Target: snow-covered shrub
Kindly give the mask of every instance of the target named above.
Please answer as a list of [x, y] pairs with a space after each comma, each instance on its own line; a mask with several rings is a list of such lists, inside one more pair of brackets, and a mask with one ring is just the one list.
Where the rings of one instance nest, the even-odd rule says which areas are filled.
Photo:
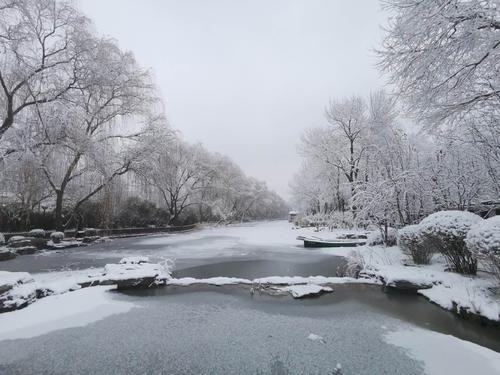
[[351, 211], [347, 211], [343, 212], [339, 211], [335, 211], [330, 214], [329, 213], [328, 223], [328, 227], [331, 229], [335, 229], [342, 228], [340, 229], [348, 228], [352, 228], [354, 224], [353, 225], [354, 222], [353, 215]]
[[420, 226], [421, 230], [426, 242], [433, 246], [435, 251], [439, 252], [444, 255], [450, 265], [456, 272], [475, 275], [477, 271], [477, 259], [468, 249], [465, 243], [465, 239], [471, 227], [484, 220], [481, 217], [470, 212], [450, 210], [451, 211], [441, 211], [430, 215], [421, 221]]
[[51, 239], [53, 243], [59, 243], [63, 241], [65, 236], [63, 232], [52, 232], [50, 236]]
[[1, 232], [0, 234], [0, 246], [5, 244], [5, 238], [3, 234]]
[[429, 264], [434, 252], [432, 246], [425, 241], [425, 237], [423, 234], [419, 225], [409, 225], [398, 230], [397, 238], [397, 242], [403, 253], [411, 257], [415, 264]]
[[29, 233], [31, 237], [38, 238], [44, 238], [45, 236], [45, 230], [41, 229], [34, 229], [29, 232]]
[[339, 267], [337, 271], [337, 277], [348, 277], [359, 278], [360, 273], [366, 266], [365, 260], [362, 254], [358, 251], [352, 251], [346, 258], [346, 263]]
[[397, 229], [390, 227], [386, 228], [382, 228], [369, 234], [367, 237], [367, 245], [370, 246], [382, 245], [389, 246], [394, 246], [397, 242]]
[[475, 257], [483, 262], [486, 267], [500, 280], [500, 216], [495, 216], [472, 226], [467, 235], [465, 242], [468, 248]]

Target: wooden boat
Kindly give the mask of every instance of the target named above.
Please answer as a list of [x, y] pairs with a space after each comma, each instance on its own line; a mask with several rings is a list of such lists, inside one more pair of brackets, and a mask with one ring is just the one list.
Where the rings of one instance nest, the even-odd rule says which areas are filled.
[[304, 241], [304, 247], [311, 247], [315, 248], [326, 247], [352, 247], [361, 246], [366, 244], [366, 239], [323, 239], [315, 237], [308, 237], [300, 236], [296, 239]]

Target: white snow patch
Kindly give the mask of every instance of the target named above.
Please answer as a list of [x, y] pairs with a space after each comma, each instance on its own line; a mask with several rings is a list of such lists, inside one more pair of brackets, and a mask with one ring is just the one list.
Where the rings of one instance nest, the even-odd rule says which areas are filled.
[[195, 284], [201, 284], [221, 286], [223, 285], [246, 284], [251, 284], [252, 282], [251, 280], [238, 278], [228, 277], [214, 277], [210, 278], [200, 279], [189, 277], [184, 277], [186, 278], [172, 279], [168, 280], [168, 285], [179, 286], [189, 286]]
[[108, 290], [114, 288], [111, 286], [97, 286], [99, 287], [86, 288], [70, 293], [46, 297], [21, 310], [0, 314], [0, 340], [30, 338], [45, 334], [52, 331], [74, 327], [81, 327], [112, 315], [126, 312], [137, 305], [129, 302], [114, 300]]
[[347, 277], [337, 277], [315, 276], [304, 277], [300, 276], [271, 276], [269, 277], [259, 278], [252, 281], [253, 283], [262, 284], [282, 284], [286, 285], [305, 284], [316, 284], [320, 285], [325, 284], [334, 284], [357, 283], [373, 283], [377, 284], [376, 280], [358, 279]]
[[223, 285], [244, 284], [284, 285], [292, 285], [307, 284], [311, 285], [334, 284], [357, 283], [378, 283], [374, 280], [337, 277], [313, 276], [308, 277], [294, 276], [273, 276], [269, 277], [253, 279], [254, 280], [230, 277], [216, 277], [200, 279], [189, 277], [181, 278], [177, 279], [173, 278], [168, 281], [168, 285], [181, 286], [187, 286], [195, 284], [200, 284], [215, 285], [219, 286]]
[[383, 337], [387, 343], [407, 349], [409, 357], [424, 362], [425, 373], [429, 375], [440, 375], [444, 374], [463, 375], [477, 374], [486, 375], [498, 375], [500, 372], [500, 354], [489, 349], [480, 346], [457, 338], [452, 336], [422, 329], [403, 330], [386, 333]]
[[314, 333], [310, 333], [307, 338], [308, 339], [312, 341], [319, 341], [324, 343], [325, 342], [323, 337], [315, 334]]
[[34, 281], [32, 277], [29, 273], [25, 272], [18, 272], [0, 271], [0, 285], [3, 285], [14, 286], [18, 284], [33, 282]]

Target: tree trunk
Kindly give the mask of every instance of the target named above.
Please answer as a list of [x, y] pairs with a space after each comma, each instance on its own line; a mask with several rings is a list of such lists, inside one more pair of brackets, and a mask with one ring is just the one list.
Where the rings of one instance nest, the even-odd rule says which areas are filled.
[[54, 225], [55, 223], [55, 229], [59, 231], [63, 230], [62, 218], [63, 202], [64, 191], [62, 190], [57, 190], [56, 193], [56, 205], [54, 213], [55, 213], [55, 220]]

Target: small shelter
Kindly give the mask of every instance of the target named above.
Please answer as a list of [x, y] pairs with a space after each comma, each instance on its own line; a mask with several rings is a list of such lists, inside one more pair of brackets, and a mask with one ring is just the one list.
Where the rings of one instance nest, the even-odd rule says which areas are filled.
[[299, 212], [297, 211], [291, 211], [290, 210], [289, 215], [288, 221], [292, 223], [295, 222], [299, 214]]

